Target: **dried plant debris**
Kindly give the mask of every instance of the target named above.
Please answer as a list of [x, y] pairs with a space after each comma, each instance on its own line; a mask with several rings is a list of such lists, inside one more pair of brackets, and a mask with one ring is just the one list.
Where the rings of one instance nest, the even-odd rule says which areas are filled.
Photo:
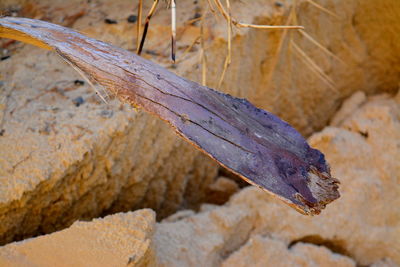
[[0, 21], [0, 36], [19, 40], [45, 48], [54, 50], [73, 66], [85, 74], [92, 81], [102, 85], [122, 101], [138, 106], [169, 123], [175, 131], [179, 135], [222, 165], [234, 172], [250, 183], [274, 195], [304, 214], [311, 215], [318, 214], [326, 205], [339, 197], [338, 180], [331, 177], [329, 167], [322, 153], [310, 147], [302, 136], [288, 124], [272, 114], [257, 108], [245, 99], [238, 99], [185, 79], [170, 72], [158, 65], [142, 58], [135, 54], [103, 42], [92, 39], [67, 28], [42, 21], [22, 18], [2, 17]]
[[[225, 73], [231, 61], [231, 44], [232, 26], [239, 28], [269, 29], [296, 29], [294, 30], [304, 29], [304, 27], [295, 25], [259, 25], [239, 22], [231, 16], [230, 4], [230, 0], [225, 1], [227, 11], [220, 0], [207, 0], [207, 8], [216, 16], [217, 12], [226, 20], [228, 25], [227, 29], [228, 35], [228, 54], [226, 58], [218, 87], [219, 88], [224, 79]], [[154, 0], [146, 18], [143, 32], [140, 39], [141, 27], [141, 18], [143, 6], [143, 0], [139, 0], [138, 5], [137, 42], [137, 54], [141, 55], [143, 49], [151, 19], [155, 12], [159, 3], [159, 0]], [[171, 9], [171, 59], [175, 64], [176, 54], [176, 27], [177, 23], [176, 10], [176, 0], [166, 0], [167, 8]], [[206, 10], [202, 15], [198, 13], [195, 14], [194, 21], [200, 18], [204, 19], [207, 12]], [[214, 4], [216, 6], [216, 11], [214, 8]]]

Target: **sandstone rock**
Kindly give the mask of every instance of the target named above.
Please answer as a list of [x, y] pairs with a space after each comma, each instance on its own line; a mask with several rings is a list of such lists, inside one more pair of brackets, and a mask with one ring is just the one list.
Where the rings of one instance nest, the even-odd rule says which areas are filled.
[[[147, 207], [157, 210], [160, 219], [180, 208], [192, 207], [204, 200], [204, 194], [216, 174], [216, 165], [179, 139], [160, 121], [110, 100], [108, 105], [103, 104], [88, 85], [76, 86], [74, 80], [83, 79], [53, 54], [30, 47], [17, 45], [11, 48], [11, 58], [1, 62], [0, 71], [4, 86], [0, 87], [1, 95], [6, 95], [0, 101], [0, 244], [58, 230], [78, 219], [88, 219], [108, 213]], [[287, 31], [243, 29], [234, 31], [232, 61], [220, 90], [248, 98], [259, 106], [280, 115], [303, 133], [308, 134], [325, 126], [344, 98], [359, 90], [369, 93], [379, 91], [393, 91], [397, 87], [400, 61], [399, 25], [396, 18], [400, 11], [396, 0], [383, 0], [378, 5], [372, 0], [333, 1], [323, 0], [318, 3], [341, 17], [330, 16], [307, 1], [299, 1], [295, 9], [299, 24], [304, 25], [308, 34], [329, 50], [323, 51], [298, 31]], [[133, 50], [135, 41], [133, 24], [127, 23], [126, 19], [133, 11], [133, 4], [124, 0], [91, 2], [52, 0], [36, 1], [8, 0], [1, 5], [21, 4], [24, 15], [65, 23], [91, 36]], [[153, 18], [143, 56], [152, 59], [193, 80], [200, 81], [201, 75], [198, 57], [199, 46], [195, 46], [177, 66], [171, 65], [169, 59], [169, 11], [161, 6]], [[232, 1], [232, 14], [240, 21], [263, 24], [286, 24], [292, 1], [284, 1], [278, 6], [274, 0], [248, 0], [244, 1]], [[207, 59], [207, 85], [214, 87], [218, 84], [226, 51], [226, 24], [214, 21], [209, 13], [206, 28]], [[203, 9], [199, 1], [183, 1], [178, 7], [178, 59], [200, 33], [199, 25], [184, 24]], [[105, 15], [116, 20], [119, 24], [111, 25], [102, 23]], [[317, 63], [322, 73], [311, 66], [309, 59]], [[81, 11], [86, 14], [80, 18], [74, 16]], [[341, 61], [325, 51], [334, 53]]]
[[254, 212], [244, 207], [214, 207], [214, 209], [191, 216], [182, 219], [174, 222], [167, 221], [157, 224], [154, 240], [155, 248], [160, 266], [196, 266], [200, 263], [204, 266], [217, 266], [221, 263], [223, 258], [227, 256], [243, 244], [244, 244], [249, 237], [253, 226]]
[[214, 183], [210, 184], [207, 190], [206, 191], [206, 195], [205, 202], [210, 203], [219, 204], [219, 205], [223, 204], [227, 201], [229, 200], [230, 196], [237, 192], [239, 189], [239, 187], [236, 182], [229, 178], [228, 178], [221, 176], [216, 179]]
[[76, 222], [69, 228], [52, 234], [39, 237], [21, 242], [9, 244], [0, 249], [0, 265], [5, 266], [123, 266], [156, 266], [153, 248], [152, 239], [155, 221], [155, 213], [150, 210], [139, 210], [139, 211], [113, 215], [100, 219], [96, 219], [91, 222]]
[[163, 222], [175, 222], [183, 219], [184, 218], [191, 216], [195, 214], [195, 211], [193, 210], [181, 210], [171, 215], [164, 219], [163, 218]]
[[386, 258], [383, 259], [376, 262], [369, 266], [374, 267], [398, 267], [399, 265], [395, 263], [395, 262], [390, 259]]
[[[217, 165], [177, 137], [163, 122], [141, 112], [137, 112], [112, 100], [107, 104], [100, 102], [90, 87], [76, 85], [74, 81], [82, 78], [72, 70], [55, 55], [26, 46], [19, 53], [14, 55], [0, 66], [1, 72], [7, 80], [6, 85], [0, 88], [1, 94], [6, 96], [2, 101], [0, 110], [0, 127], [3, 131], [0, 141], [0, 220], [0, 244], [28, 237], [38, 233], [48, 233], [66, 227], [79, 218], [88, 219], [108, 213], [147, 207], [160, 211], [158, 216], [163, 217], [184, 206], [190, 207], [203, 198], [202, 194], [216, 175]], [[80, 98], [82, 103], [78, 105], [72, 100]]]
[[[341, 181], [341, 198], [329, 206], [320, 216], [308, 217], [300, 214], [255, 187], [248, 187], [233, 196], [229, 202], [222, 206], [204, 204], [198, 213], [188, 210], [179, 212], [156, 224], [153, 235], [154, 215], [150, 210], [143, 210], [132, 213], [114, 215], [87, 223], [75, 223], [71, 228], [52, 234], [8, 245], [0, 249], [0, 264], [32, 266], [36, 264], [44, 266], [61, 262], [68, 266], [78, 265], [83, 262], [101, 266], [109, 266], [127, 264], [126, 260], [142, 262], [146, 266], [199, 266], [247, 266], [355, 266], [360, 265], [383, 266], [398, 266], [400, 262], [400, 223], [398, 211], [400, 187], [398, 179], [399, 167], [400, 111], [399, 98], [383, 95], [370, 98], [340, 123], [340, 127], [328, 127], [310, 138], [310, 142], [316, 147], [324, 151], [332, 166], [332, 171]], [[77, 252], [75, 244], [80, 245], [83, 249]], [[87, 247], [93, 254], [87, 253]], [[344, 103], [343, 108], [350, 106]]]
[[356, 263], [351, 259], [345, 256], [333, 253], [328, 249], [324, 247], [311, 244], [301, 243], [296, 244], [290, 248], [284, 242], [267, 237], [262, 237], [258, 235], [250, 238], [247, 243], [225, 260], [221, 266], [225, 267], [234, 266], [238, 267], [245, 266], [257, 266], [261, 267], [268, 266], [280, 266], [284, 267], [297, 266], [326, 266], [355, 267]]
[[[159, 120], [108, 98], [108, 104], [104, 103], [82, 77], [53, 53], [27, 46], [12, 49], [12, 57], [0, 63], [0, 80], [4, 81], [0, 89], [0, 244], [29, 237], [33, 235], [49, 233], [71, 225], [77, 219], [88, 219], [111, 213], [147, 207], [157, 210], [160, 218], [164, 217], [183, 207], [195, 207], [204, 197], [205, 191], [216, 175], [217, 165], [174, 134], [169, 127]], [[54, 1], [54, 9], [61, 3]], [[101, 94], [107, 96], [102, 89], [98, 88]], [[77, 0], [67, 5], [77, 4]]]
[[330, 125], [335, 127], [339, 127], [344, 120], [345, 120], [366, 101], [366, 96], [364, 92], [359, 91], [355, 93], [344, 102], [338, 112], [335, 114], [330, 123]]

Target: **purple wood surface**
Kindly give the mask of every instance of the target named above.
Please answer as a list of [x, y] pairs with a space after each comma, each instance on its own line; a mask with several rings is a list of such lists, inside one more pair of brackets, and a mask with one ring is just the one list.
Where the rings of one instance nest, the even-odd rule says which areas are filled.
[[32, 19], [4, 17], [0, 19], [0, 37], [6, 37], [36, 44], [43, 47], [52, 48], [65, 59], [80, 69], [92, 79], [105, 87], [122, 101], [138, 106], [168, 122], [178, 134], [222, 165], [236, 173], [249, 182], [278, 197], [302, 213], [310, 215], [317, 214], [329, 203], [339, 197], [338, 180], [331, 177], [329, 168], [323, 154], [319, 151], [310, 147], [302, 136], [288, 124], [269, 112], [257, 108], [245, 99], [239, 99], [177, 76], [164, 68], [127, 51], [103, 42], [89, 38], [70, 29], [46, 22]]

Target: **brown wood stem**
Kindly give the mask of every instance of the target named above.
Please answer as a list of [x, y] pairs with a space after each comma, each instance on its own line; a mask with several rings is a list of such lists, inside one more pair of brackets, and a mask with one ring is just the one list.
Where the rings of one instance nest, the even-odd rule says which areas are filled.
[[304, 214], [318, 214], [325, 205], [339, 197], [338, 180], [331, 177], [329, 167], [321, 152], [310, 147], [302, 136], [288, 124], [269, 112], [259, 109], [246, 100], [235, 98], [175, 75], [164, 68], [127, 51], [103, 42], [89, 38], [70, 29], [46, 22], [32, 19], [4, 17], [0, 19], [0, 37], [12, 38], [49, 49], [53, 49], [66, 60], [81, 70], [93, 80], [105, 87], [122, 101], [138, 106], [169, 123], [178, 134], [222, 165], [236, 173], [249, 182], [278, 197], [288, 204]]

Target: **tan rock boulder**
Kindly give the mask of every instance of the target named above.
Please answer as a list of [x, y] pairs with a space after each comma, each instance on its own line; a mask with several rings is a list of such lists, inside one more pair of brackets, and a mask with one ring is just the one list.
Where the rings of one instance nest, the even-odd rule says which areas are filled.
[[223, 204], [229, 200], [230, 196], [239, 191], [239, 187], [237, 183], [233, 180], [229, 178], [222, 176], [221, 176], [216, 179], [214, 183], [210, 184], [210, 185], [207, 189], [205, 194], [206, 194], [205, 202], [215, 204], [219, 204], [219, 205]]
[[[61, 262], [66, 266], [75, 266], [81, 263], [92, 263], [98, 266], [111, 266], [135, 262], [150, 266], [172, 267], [177, 266], [278, 266], [355, 266], [360, 265], [383, 266], [398, 266], [400, 262], [400, 223], [398, 210], [400, 198], [399, 167], [400, 114], [399, 95], [395, 98], [382, 95], [369, 98], [339, 123], [337, 127], [328, 127], [310, 138], [310, 142], [325, 153], [332, 166], [333, 174], [340, 179], [342, 197], [327, 207], [322, 214], [312, 217], [303, 216], [255, 187], [248, 187], [233, 196], [229, 202], [222, 206], [204, 204], [198, 213], [188, 210], [181, 211], [156, 224], [153, 235], [154, 213], [148, 210], [142, 210], [131, 213], [114, 215], [87, 223], [80, 222], [60, 232], [0, 247], [0, 265], [45, 265]], [[223, 179], [211, 188], [231, 188], [231, 186], [215, 186], [225, 183]], [[343, 104], [343, 109], [353, 105]], [[338, 114], [346, 113], [342, 110]]]
[[[109, 103], [104, 103], [82, 77], [54, 53], [19, 44], [8, 47], [12, 56], [0, 63], [0, 244], [23, 239], [35, 235], [49, 233], [67, 227], [79, 219], [89, 219], [111, 213], [148, 207], [158, 211], [157, 215], [162, 218], [183, 207], [195, 207], [204, 197], [204, 192], [217, 174], [218, 165], [182, 140], [162, 121], [110, 99], [102, 88], [97, 88]], [[62, 1], [39, 1], [43, 6], [37, 9], [43, 12], [47, 4], [52, 10], [61, 7], [57, 14], [63, 17]], [[77, 2], [66, 3], [69, 13], [74, 12], [73, 5], [77, 6]], [[100, 28], [107, 28], [108, 24], [101, 24]], [[123, 43], [117, 37], [115, 43]]]
[[355, 267], [356, 263], [351, 258], [337, 254], [322, 246], [317, 246], [312, 244], [302, 243], [298, 243], [288, 249], [287, 244], [282, 241], [257, 235], [248, 239], [248, 242], [237, 251], [231, 255], [222, 263], [221, 267], [227, 267], [234, 266], [239, 267], [252, 266], [256, 267], [275, 266], [287, 267], [296, 266], [308, 266]]
[[157, 225], [154, 240], [155, 248], [160, 266], [166, 267], [173, 266], [196, 266], [200, 263], [204, 266], [217, 266], [221, 263], [223, 258], [227, 256], [243, 244], [248, 239], [253, 227], [253, 221], [255, 217], [255, 212], [244, 206], [226, 206], [221, 207], [210, 205], [205, 205], [205, 211], [198, 214], [181, 217], [177, 220], [168, 219]]
[[0, 100], [0, 127], [2, 131], [0, 138], [0, 238], [0, 244], [58, 230], [71, 224], [78, 219], [89, 219], [108, 213], [135, 209], [146, 206], [159, 211], [158, 216], [162, 217], [172, 213], [182, 206], [192, 207], [203, 197], [202, 193], [213, 180], [217, 171], [217, 165], [174, 134], [166, 124], [142, 112], [134, 111], [131, 107], [120, 105], [115, 99], [104, 104], [95, 94], [91, 87], [73, 81], [83, 79], [55, 55], [30, 47], [26, 47], [1, 64], [0, 71], [6, 79], [6, 83], [0, 90], [5, 97]]
[[155, 221], [155, 212], [146, 209], [133, 212], [112, 215], [102, 219], [96, 219], [90, 222], [76, 222], [70, 228], [51, 234], [4, 246], [0, 250], [0, 266], [41, 266], [43, 267], [48, 266], [105, 266], [109, 267], [114, 266], [156, 266], [153, 248], [152, 239]]
[[[62, 229], [78, 219], [88, 219], [109, 213], [147, 207], [153, 208], [161, 219], [180, 208], [193, 207], [204, 200], [204, 194], [216, 175], [217, 165], [179, 139], [160, 121], [110, 100], [108, 104], [102, 103], [87, 84], [82, 86], [74, 81], [82, 78], [53, 54], [27, 46], [13, 45], [7, 48], [12, 58], [2, 61], [0, 67], [1, 78], [0, 94], [6, 96], [0, 99], [0, 231], [0, 244]], [[400, 59], [399, 23], [397, 19], [400, 9], [397, 0], [383, 0], [378, 5], [372, 0], [331, 1], [325, 0], [317, 2], [331, 13], [312, 4], [308, 1], [297, 1], [297, 5], [293, 10], [290, 1], [258, 0], [232, 1], [232, 13], [240, 21], [262, 24], [300, 24], [305, 26], [307, 35], [294, 31], [241, 29], [234, 31], [232, 61], [220, 89], [236, 96], [248, 98], [260, 107], [267, 109], [282, 117], [306, 135], [326, 125], [344, 98], [359, 90], [371, 93], [379, 91], [392, 91], [397, 88]], [[134, 29], [136, 25], [127, 22], [126, 18], [134, 12], [132, 3], [124, 0], [87, 2], [83, 5], [81, 1], [45, 0], [41, 1], [7, 0], [0, 7], [21, 4], [22, 15], [65, 23], [91, 36], [133, 50], [135, 42]], [[199, 63], [199, 46], [194, 46], [178, 65], [171, 65], [169, 58], [169, 10], [161, 7], [152, 21], [143, 56], [151, 59], [190, 79], [201, 81], [201, 67]], [[225, 22], [213, 20], [213, 15], [209, 14], [206, 27], [207, 43], [207, 85], [214, 87], [218, 84], [227, 47]], [[200, 1], [181, 1], [178, 10], [178, 60], [199, 35], [199, 25], [186, 23], [204, 9]], [[291, 10], [295, 11], [299, 21], [287, 21]], [[114, 19], [119, 23], [110, 25], [103, 22], [105, 17]], [[315, 45], [310, 36], [325, 48]], [[82, 11], [82, 17], [76, 15]]]

